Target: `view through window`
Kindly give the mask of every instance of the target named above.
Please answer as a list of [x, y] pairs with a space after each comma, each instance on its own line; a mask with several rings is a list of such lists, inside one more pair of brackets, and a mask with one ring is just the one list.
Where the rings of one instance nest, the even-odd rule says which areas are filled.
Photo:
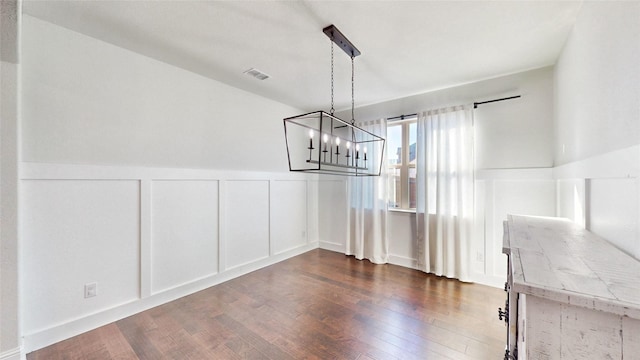
[[396, 121], [389, 122], [387, 129], [387, 161], [390, 175], [389, 178], [389, 208], [411, 210], [416, 208], [416, 150], [417, 128], [416, 117], [412, 117]]

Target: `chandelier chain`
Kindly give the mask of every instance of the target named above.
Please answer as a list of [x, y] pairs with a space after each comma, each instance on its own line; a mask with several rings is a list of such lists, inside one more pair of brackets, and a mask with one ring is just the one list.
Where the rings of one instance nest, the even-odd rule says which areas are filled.
[[354, 95], [354, 56], [351, 56], [351, 83], [352, 107], [351, 111], [352, 115], [351, 124], [355, 124], [354, 108], [355, 104]]
[[333, 38], [331, 38], [331, 105], [330, 114], [333, 115], [335, 110], [334, 107], [334, 45]]

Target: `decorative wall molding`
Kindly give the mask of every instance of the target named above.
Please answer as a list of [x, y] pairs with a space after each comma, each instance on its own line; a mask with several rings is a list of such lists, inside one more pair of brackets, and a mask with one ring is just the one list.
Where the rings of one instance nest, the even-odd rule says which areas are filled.
[[553, 173], [553, 168], [545, 167], [547, 168], [531, 168], [497, 169], [480, 169], [475, 171], [475, 180], [545, 180], [552, 179]]
[[475, 180], [475, 218], [474, 233], [475, 241], [470, 250], [473, 273], [472, 278], [474, 282], [494, 287], [502, 288], [506, 279], [506, 258], [502, 253], [502, 223], [508, 213], [525, 213], [544, 216], [555, 216], [556, 210], [556, 187], [552, 168], [519, 168], [515, 169], [481, 169], [476, 171]]
[[11, 349], [6, 351], [2, 353], [0, 353], [0, 360], [26, 360], [26, 355], [27, 354], [23, 353], [22, 348], [14, 348], [16, 349]]
[[628, 147], [555, 167], [553, 173], [557, 183], [557, 202], [558, 216], [568, 218], [580, 225], [609, 241], [622, 250], [640, 260], [640, 144]]
[[[340, 207], [336, 200], [347, 201], [339, 195], [344, 189], [344, 179], [320, 178], [316, 175], [288, 173], [251, 172], [199, 169], [182, 169], [60, 164], [22, 163], [20, 174], [23, 183], [46, 183], [50, 181], [71, 180], [86, 183], [109, 180], [133, 180], [139, 183], [140, 259], [139, 298], [95, 311], [48, 327], [28, 330], [24, 337], [24, 351], [29, 352], [200, 290], [319, 247], [344, 254], [343, 224], [335, 223], [336, 219], [330, 216], [324, 219], [317, 212]], [[638, 176], [640, 164], [629, 165], [640, 157], [640, 145], [619, 151], [555, 168], [525, 169], [491, 169], [479, 170], [476, 175], [476, 186], [481, 183], [482, 209], [482, 225], [475, 229], [483, 232], [484, 244], [473, 246], [472, 251], [482, 251], [482, 262], [474, 266], [474, 282], [501, 288], [504, 282], [505, 267], [497, 248], [501, 240], [501, 212], [518, 210], [519, 205], [531, 212], [546, 211], [549, 204], [552, 213], [543, 215], [558, 215], [557, 180], [574, 179], [579, 175], [620, 176]], [[153, 236], [153, 217], [154, 183], [164, 181], [215, 181], [218, 185], [217, 215], [218, 253], [217, 274], [199, 276], [154, 292], [151, 285]], [[236, 264], [229, 264], [224, 253], [226, 246], [230, 219], [226, 204], [235, 199], [229, 198], [229, 185], [238, 186], [256, 181], [268, 183], [268, 204], [266, 212], [258, 216], [268, 216], [269, 225], [267, 237], [269, 242], [267, 256], [261, 256]], [[273, 221], [280, 221], [273, 213], [286, 210], [289, 205], [278, 205], [273, 201], [280, 201], [282, 197], [271, 192], [289, 188], [287, 181], [301, 182], [306, 193], [303, 202], [296, 205], [306, 209], [298, 228], [292, 229], [290, 234], [300, 235], [301, 228], [305, 231], [304, 237], [276, 247], [272, 242], [277, 233]], [[409, 253], [390, 254], [390, 264], [416, 269], [416, 260]], [[520, 187], [532, 185], [535, 189], [527, 193], [526, 199], [515, 199]], [[20, 358], [19, 350], [1, 354], [0, 360]], [[325, 225], [337, 226], [330, 232], [317, 232]], [[318, 193], [329, 189], [330, 198], [319, 197]], [[549, 189], [553, 189], [551, 198], [545, 199]], [[472, 260], [478, 260], [478, 254], [472, 252]], [[22, 210], [30, 212], [27, 202]], [[412, 241], [412, 239], [394, 239], [394, 241]], [[321, 224], [317, 221], [331, 222], [333, 224]], [[621, 157], [615, 158], [620, 151]]]
[[[477, 172], [475, 181], [476, 191], [476, 223], [474, 227], [474, 235], [475, 241], [470, 250], [474, 281], [485, 285], [502, 288], [506, 277], [506, 257], [501, 253], [502, 239], [502, 223], [508, 213], [519, 213], [526, 212], [537, 215], [554, 216], [556, 207], [556, 187], [551, 168], [524, 168], [520, 169], [484, 169]], [[321, 200], [320, 212], [324, 214], [320, 221], [334, 228], [331, 236], [325, 236], [320, 243], [321, 248], [333, 251], [344, 253], [347, 222], [341, 223], [334, 216], [335, 210], [346, 206], [346, 187], [342, 183], [327, 181], [323, 186], [333, 195], [330, 199]], [[417, 269], [417, 261], [413, 253], [415, 238], [411, 228], [411, 218], [416, 215], [412, 212], [394, 212], [389, 217], [389, 228], [397, 230], [391, 241], [389, 263], [409, 268]]]
[[320, 175], [289, 172], [260, 172], [229, 170], [209, 169], [174, 168], [166, 168], [135, 166], [95, 165], [23, 162], [20, 168], [20, 179], [25, 180], [39, 179], [60, 180], [89, 180], [93, 179], [108, 180], [125, 180], [129, 179], [142, 180], [148, 179], [159, 180], [287, 180], [317, 180]]
[[[145, 310], [193, 293], [319, 247], [317, 211], [308, 207], [318, 202], [318, 176], [309, 174], [112, 166], [33, 163], [22, 163], [20, 175], [26, 193], [22, 202], [23, 230], [23, 281], [41, 285], [24, 289], [21, 303], [43, 309], [40, 316], [30, 313], [23, 328], [24, 352], [30, 352]], [[105, 224], [113, 239], [140, 249], [134, 258], [138, 265], [119, 272], [118, 277], [126, 276], [127, 283], [139, 284], [137, 291], [107, 286], [115, 275], [104, 271], [101, 262], [120, 261], [118, 249], [113, 249], [98, 236], [93, 236], [91, 227], [87, 223]], [[50, 287], [38, 258], [44, 245], [53, 257], [74, 267], [73, 271], [64, 266], [55, 270], [66, 290], [60, 295], [60, 287]], [[87, 280], [80, 273], [94, 273], [98, 283], [98, 297], [84, 300], [78, 291]], [[186, 276], [172, 277], [157, 268], [166, 262], [188, 265], [193, 264]], [[100, 241], [106, 252], [99, 259], [84, 250], [92, 248], [91, 241]], [[121, 221], [140, 225], [138, 231], [119, 234]], [[79, 268], [76, 259], [93, 258], [90, 271]], [[263, 223], [260, 230], [246, 233], [247, 224]], [[262, 199], [261, 205], [256, 211], [251, 193]], [[246, 219], [245, 207], [252, 207], [253, 219]], [[249, 247], [266, 251], [244, 251], [238, 258], [238, 250]], [[72, 230], [56, 222], [60, 217]], [[58, 313], [57, 317], [47, 317], [46, 313]], [[193, 217], [184, 217], [183, 213], [194, 213]], [[64, 242], [66, 246], [57, 248], [56, 244]], [[211, 252], [201, 250], [205, 249], [218, 249]], [[243, 204], [230, 207], [236, 202]]]

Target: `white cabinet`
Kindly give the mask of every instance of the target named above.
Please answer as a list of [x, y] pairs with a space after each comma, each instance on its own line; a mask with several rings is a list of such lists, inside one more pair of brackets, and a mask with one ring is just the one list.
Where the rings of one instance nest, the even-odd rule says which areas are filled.
[[507, 288], [510, 301], [510, 319], [513, 324], [510, 354], [519, 359], [640, 359], [640, 262], [615, 247], [605, 240], [565, 219], [509, 215], [505, 225], [503, 252], [508, 256], [509, 271]]

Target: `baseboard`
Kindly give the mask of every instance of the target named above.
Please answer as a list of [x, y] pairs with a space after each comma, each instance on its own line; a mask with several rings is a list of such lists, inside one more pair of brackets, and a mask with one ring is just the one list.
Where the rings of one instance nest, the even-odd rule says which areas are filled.
[[503, 289], [506, 281], [506, 271], [504, 276], [486, 275], [487, 274], [473, 273], [472, 276], [472, 281], [475, 283], [484, 285], [497, 288]]
[[26, 355], [22, 350], [22, 348], [15, 348], [10, 350], [0, 353], [0, 360], [26, 360]]
[[[475, 283], [498, 288], [503, 288], [504, 286], [505, 278], [497, 276], [486, 275], [477, 273], [473, 273], [472, 276], [472, 282]], [[389, 255], [389, 263], [392, 264], [404, 267], [418, 270], [417, 259], [410, 258], [402, 256], [394, 255]]]
[[[161, 292], [152, 295], [146, 298], [133, 301], [96, 313], [36, 332], [24, 335], [24, 354], [29, 353], [61, 341], [138, 313], [205, 289], [287, 259], [318, 248], [318, 243], [314, 242], [297, 248], [250, 263], [201, 279]], [[20, 359], [20, 357], [13, 357], [14, 353], [7, 353], [0, 356], [0, 360]]]
[[345, 245], [343, 244], [336, 243], [323, 241], [319, 241], [319, 248], [332, 251], [341, 253], [345, 254]]
[[391, 264], [400, 266], [413, 269], [418, 269], [417, 264], [417, 259], [396, 255], [391, 254], [390, 256], [389, 254], [389, 263]]

